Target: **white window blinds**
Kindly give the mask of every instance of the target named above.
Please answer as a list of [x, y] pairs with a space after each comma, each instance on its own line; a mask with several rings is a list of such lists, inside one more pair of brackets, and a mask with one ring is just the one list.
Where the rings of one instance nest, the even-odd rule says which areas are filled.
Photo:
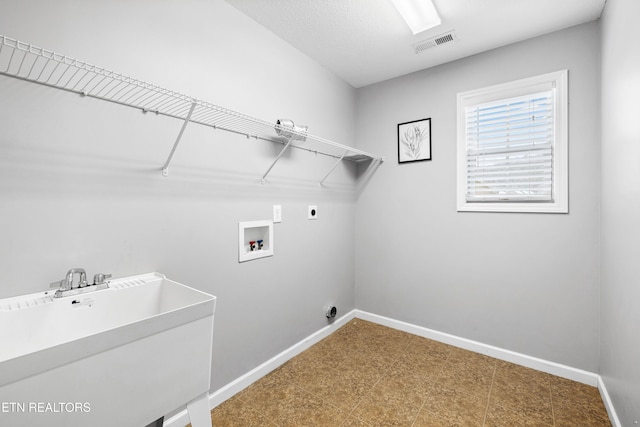
[[554, 196], [553, 192], [554, 120], [554, 89], [547, 91], [465, 107], [466, 181], [465, 197], [467, 202], [553, 202]]

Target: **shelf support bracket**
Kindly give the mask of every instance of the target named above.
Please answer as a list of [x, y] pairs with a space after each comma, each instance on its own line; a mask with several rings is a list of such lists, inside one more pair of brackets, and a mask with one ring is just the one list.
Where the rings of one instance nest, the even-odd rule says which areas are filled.
[[196, 102], [193, 102], [187, 115], [183, 123], [179, 133], [174, 144], [170, 153], [162, 169], [162, 176], [168, 176], [168, 167], [170, 163], [180, 141], [186, 128], [186, 127], [190, 120], [194, 110], [196, 106]]
[[319, 183], [320, 186], [322, 186], [324, 182], [334, 170], [341, 162], [344, 158], [349, 152], [349, 150], [348, 150], [343, 153], [343, 154], [334, 164], [327, 173], [324, 177]]
[[288, 139], [287, 143], [286, 144], [280, 152], [266, 172], [263, 174], [261, 181], [263, 185], [267, 176], [275, 165], [279, 160], [284, 153], [289, 147], [293, 139]]

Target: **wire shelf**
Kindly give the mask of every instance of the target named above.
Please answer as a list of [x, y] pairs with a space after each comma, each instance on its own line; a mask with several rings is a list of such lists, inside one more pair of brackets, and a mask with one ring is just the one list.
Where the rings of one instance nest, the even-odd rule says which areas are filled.
[[284, 138], [277, 135], [275, 123], [253, 117], [134, 78], [36, 46], [0, 35], [0, 75], [7, 76], [134, 108], [184, 121], [181, 131], [163, 169], [165, 176], [170, 161], [187, 124], [192, 123], [247, 136], [245, 137], [286, 144], [284, 149], [291, 147], [333, 157], [340, 160], [346, 159], [356, 162], [371, 160], [379, 163], [383, 161], [381, 157], [295, 129], [286, 129], [293, 138]]

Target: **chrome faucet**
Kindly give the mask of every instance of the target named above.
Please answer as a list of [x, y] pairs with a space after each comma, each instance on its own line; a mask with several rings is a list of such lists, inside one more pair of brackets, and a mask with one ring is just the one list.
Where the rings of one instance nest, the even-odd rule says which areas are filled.
[[[67, 273], [64, 279], [50, 284], [50, 288], [56, 288], [55, 296], [56, 298], [66, 296], [79, 294], [96, 290], [109, 288], [108, 287], [109, 282], [104, 280], [111, 277], [111, 274], [105, 274], [101, 273], [94, 275], [94, 282], [92, 285], [88, 284], [86, 277], [86, 271], [81, 268], [72, 268]], [[79, 276], [78, 282], [74, 284], [73, 280], [75, 275]]]
[[[67, 272], [66, 279], [66, 285], [67, 285], [66, 289], [82, 288], [88, 285], [86, 278], [86, 273], [84, 269], [80, 268], [71, 269]], [[79, 276], [79, 281], [74, 287], [73, 279], [76, 274], [80, 275]]]

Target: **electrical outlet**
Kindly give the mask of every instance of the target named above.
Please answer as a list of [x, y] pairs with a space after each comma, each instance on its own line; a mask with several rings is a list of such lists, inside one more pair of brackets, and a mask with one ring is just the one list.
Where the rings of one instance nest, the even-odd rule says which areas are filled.
[[282, 221], [282, 209], [281, 205], [273, 205], [273, 222], [276, 223], [281, 223]]
[[308, 208], [308, 219], [310, 220], [314, 220], [318, 218], [318, 209], [316, 205], [309, 205]]

